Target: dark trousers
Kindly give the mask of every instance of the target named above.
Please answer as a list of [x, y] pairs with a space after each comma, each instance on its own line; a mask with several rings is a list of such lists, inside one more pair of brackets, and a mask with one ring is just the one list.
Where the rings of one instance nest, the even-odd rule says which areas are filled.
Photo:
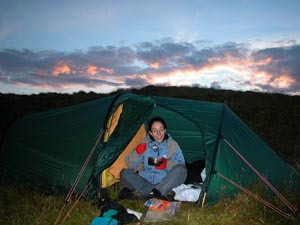
[[187, 175], [187, 170], [185, 166], [179, 164], [174, 166], [163, 180], [159, 183], [155, 185], [154, 185], [150, 183], [133, 170], [131, 169], [123, 169], [120, 174], [120, 181], [131, 190], [136, 190], [142, 194], [142, 195], [146, 195], [148, 194], [155, 188], [160, 191], [162, 195], [163, 195], [170, 191], [174, 188], [184, 183]]

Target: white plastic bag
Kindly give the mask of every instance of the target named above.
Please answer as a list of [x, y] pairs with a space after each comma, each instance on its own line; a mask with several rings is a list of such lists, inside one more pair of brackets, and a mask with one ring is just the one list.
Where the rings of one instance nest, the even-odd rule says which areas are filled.
[[187, 184], [181, 184], [181, 185], [173, 189], [173, 190], [176, 194], [175, 195], [175, 200], [181, 201], [196, 202], [198, 199], [200, 195], [201, 190], [200, 186], [198, 187], [197, 185], [197, 187], [191, 184], [185, 185]]

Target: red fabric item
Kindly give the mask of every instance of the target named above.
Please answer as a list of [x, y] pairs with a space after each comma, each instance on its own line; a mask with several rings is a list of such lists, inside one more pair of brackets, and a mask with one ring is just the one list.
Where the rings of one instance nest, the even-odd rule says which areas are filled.
[[138, 145], [137, 144], [136, 150], [137, 154], [143, 154], [145, 152], [147, 145], [146, 143], [142, 143]]
[[157, 166], [154, 167], [157, 169], [158, 169], [162, 170], [166, 168], [167, 166], [167, 159], [163, 157], [164, 158], [161, 158], [162, 160], [161, 164]]

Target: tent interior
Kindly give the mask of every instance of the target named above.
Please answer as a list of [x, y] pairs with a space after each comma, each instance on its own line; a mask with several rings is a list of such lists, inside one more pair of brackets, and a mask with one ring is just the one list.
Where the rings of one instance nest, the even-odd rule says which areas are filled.
[[[197, 161], [205, 161], [205, 144], [203, 136], [203, 132], [200, 127], [198, 127], [190, 120], [183, 115], [177, 113], [171, 110], [169, 110], [161, 106], [156, 106], [152, 113], [149, 116], [141, 125], [136, 132], [129, 141], [129, 142], [124, 148], [118, 157], [109, 168], [105, 169], [102, 175], [102, 187], [106, 187], [110, 186], [113, 182], [118, 182], [120, 177], [120, 172], [122, 169], [127, 167], [125, 162], [125, 158], [127, 154], [133, 150], [146, 137], [148, 128], [148, 120], [154, 117], [159, 116], [165, 119], [167, 124], [167, 132], [170, 133], [175, 140], [180, 139], [181, 146], [183, 146], [182, 150], [187, 164], [191, 164]], [[120, 119], [120, 117], [123, 108], [123, 104], [118, 106], [115, 112], [111, 117], [104, 136], [104, 142], [107, 142], [110, 136], [114, 131]], [[168, 121], [179, 121], [175, 123], [168, 123]], [[200, 172], [204, 168], [197, 168]], [[188, 143], [188, 148], [183, 147]], [[199, 173], [199, 178], [201, 178]]]

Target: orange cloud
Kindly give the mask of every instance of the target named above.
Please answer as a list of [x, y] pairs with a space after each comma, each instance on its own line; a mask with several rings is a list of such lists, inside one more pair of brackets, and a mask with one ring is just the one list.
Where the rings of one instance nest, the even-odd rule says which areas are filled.
[[272, 85], [279, 88], [286, 88], [290, 86], [294, 83], [295, 83], [295, 80], [290, 77], [287, 75], [283, 75], [279, 77], [274, 80], [274, 82], [272, 82]]
[[157, 61], [156, 63], [152, 63], [150, 64], [151, 66], [152, 67], [156, 69], [160, 68], [159, 67], [159, 63]]
[[97, 69], [100, 71], [103, 71], [109, 73], [107, 74], [112, 74], [113, 73], [113, 69], [105, 68], [102, 67]]
[[113, 69], [106, 68], [102, 67], [97, 67], [93, 65], [89, 65], [87, 68], [87, 73], [91, 75], [95, 75], [97, 72], [102, 72], [100, 71], [107, 72], [105, 73], [111, 74], [113, 73]]
[[273, 60], [271, 57], [267, 57], [267, 58], [262, 59], [258, 61], [249, 61], [249, 66], [257, 66], [266, 65], [270, 64]]
[[87, 69], [88, 74], [93, 75], [97, 73], [97, 67], [92, 65], [89, 65]]
[[251, 83], [254, 85], [259, 84], [266, 85], [268, 84], [276, 88], [287, 88], [291, 86], [295, 83], [295, 80], [290, 77], [291, 76], [286, 75], [282, 75], [276, 78], [272, 79], [273, 77], [273, 75], [269, 73], [264, 72], [260, 72], [253, 75], [251, 79]]
[[269, 84], [271, 79], [272, 79], [272, 75], [265, 72], [258, 72], [260, 73], [255, 73], [251, 78], [251, 83], [255, 85], [256, 84], [262, 84], [264, 85]]
[[65, 64], [66, 65], [61, 65], [61, 63], [57, 63], [59, 64], [53, 68], [52, 73], [54, 76], [58, 76], [60, 74], [70, 74], [71, 70], [69, 66]]

